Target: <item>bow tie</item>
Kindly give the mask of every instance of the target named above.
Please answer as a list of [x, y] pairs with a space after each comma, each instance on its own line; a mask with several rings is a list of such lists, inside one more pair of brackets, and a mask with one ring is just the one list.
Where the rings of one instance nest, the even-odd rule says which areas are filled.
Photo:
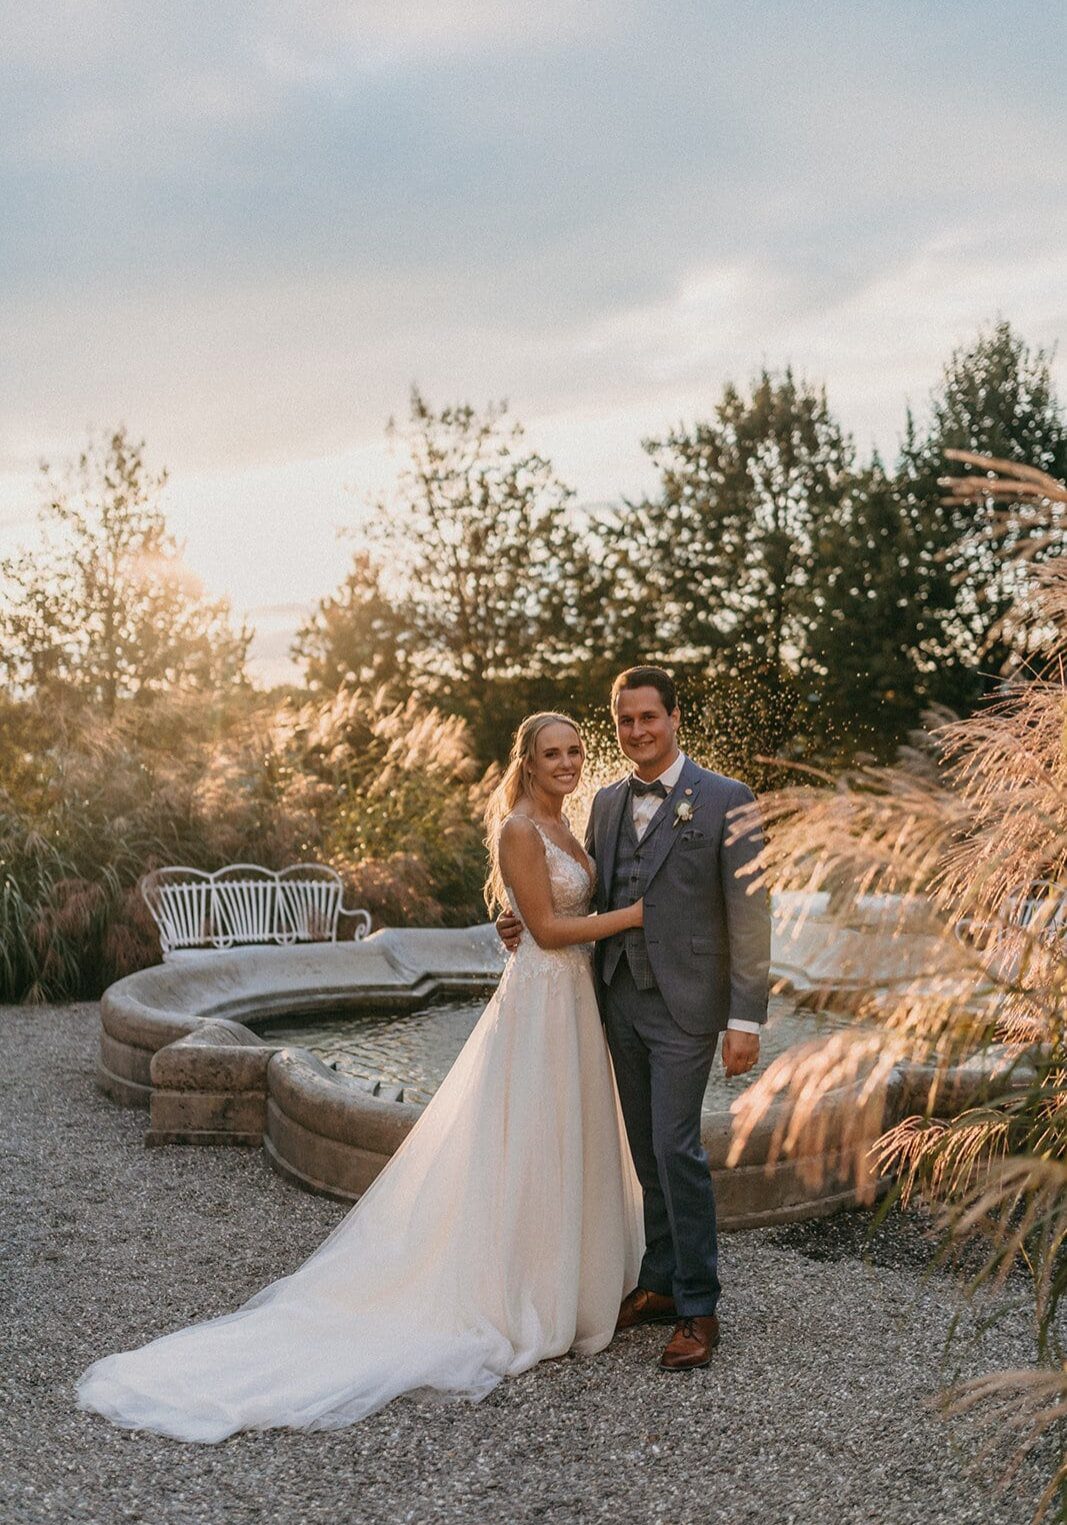
[[635, 797], [639, 798], [652, 794], [664, 799], [667, 797], [669, 791], [660, 779], [647, 783], [632, 775], [629, 779], [629, 787], [631, 792]]

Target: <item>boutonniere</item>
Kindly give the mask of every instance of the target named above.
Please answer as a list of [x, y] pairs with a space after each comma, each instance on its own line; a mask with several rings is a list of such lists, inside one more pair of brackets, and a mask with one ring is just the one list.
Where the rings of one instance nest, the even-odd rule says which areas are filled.
[[686, 823], [692, 820], [693, 814], [693, 807], [691, 803], [688, 799], [681, 799], [676, 806], [672, 826], [674, 830], [680, 823]]

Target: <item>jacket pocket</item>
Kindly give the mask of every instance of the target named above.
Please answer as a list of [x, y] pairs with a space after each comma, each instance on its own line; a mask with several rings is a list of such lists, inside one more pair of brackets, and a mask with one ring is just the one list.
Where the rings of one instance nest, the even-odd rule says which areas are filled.
[[684, 834], [681, 838], [679, 845], [682, 850], [690, 850], [708, 847], [713, 845], [712, 840], [700, 832]]
[[691, 940], [691, 951], [693, 955], [712, 957], [717, 950], [716, 940], [709, 937], [699, 937], [693, 936]]

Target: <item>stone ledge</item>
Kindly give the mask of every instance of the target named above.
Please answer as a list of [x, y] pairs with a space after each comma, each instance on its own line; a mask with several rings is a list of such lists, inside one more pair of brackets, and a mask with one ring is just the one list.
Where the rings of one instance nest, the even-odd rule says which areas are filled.
[[288, 1048], [275, 1055], [268, 1069], [268, 1093], [273, 1115], [284, 1116], [311, 1134], [337, 1144], [373, 1154], [383, 1159], [392, 1154], [416, 1122], [422, 1109], [414, 1104], [379, 1099], [342, 1072], [332, 1070], [317, 1057], [304, 1049]]
[[[350, 1202], [358, 1197], [407, 1135], [422, 1110], [413, 1104], [374, 1096], [366, 1085], [329, 1068], [305, 1049], [263, 1041], [253, 1028], [278, 1017], [417, 1007], [433, 994], [486, 991], [497, 983], [504, 957], [492, 925], [458, 930], [385, 929], [358, 943], [255, 947], [183, 955], [117, 982], [103, 997], [99, 1083], [116, 1101], [152, 1108], [147, 1143], [262, 1143], [273, 1168], [303, 1186]], [[702, 1130], [725, 1227], [744, 1227], [818, 1215], [855, 1201], [855, 1193], [839, 1173], [835, 1150], [828, 1151], [822, 1187], [814, 1189], [801, 1180], [802, 1161], [765, 1162], [769, 1146], [787, 1103], [779, 1103], [756, 1127], [738, 1167], [725, 1168], [732, 1120], [727, 1110], [704, 1114]], [[796, 935], [775, 926], [771, 973], [802, 997], [833, 982], [847, 990], [863, 965], [868, 981], [901, 973], [902, 947], [871, 949], [871, 934], [815, 914]], [[860, 1083], [824, 1097], [827, 1128], [855, 1102]], [[907, 935], [906, 964], [928, 957], [929, 945], [919, 929]]]
[[367, 1009], [409, 1011], [437, 993], [478, 991], [496, 984], [503, 966], [503, 951], [492, 925], [465, 929], [383, 930], [359, 942], [244, 947], [216, 952], [189, 953], [125, 977], [106, 990], [101, 1002], [101, 1052], [97, 1084], [121, 1104], [149, 1106], [152, 1092], [152, 1055], [196, 1033], [206, 1021], [227, 1022], [246, 1030], [279, 1017]]
[[[310, 1190], [347, 1202], [356, 1201], [410, 1131], [423, 1109], [410, 1104], [381, 1103], [364, 1092], [338, 1085], [342, 1078], [306, 1051], [294, 1047], [274, 1054], [269, 1065], [264, 1149], [274, 1170]], [[768, 1225], [826, 1213], [857, 1201], [853, 1185], [845, 1178], [837, 1150], [822, 1156], [823, 1177], [818, 1188], [803, 1180], [804, 1158], [766, 1163], [766, 1149], [775, 1127], [781, 1123], [787, 1105], [779, 1103], [761, 1124], [747, 1150], [744, 1164], [725, 1167], [731, 1120], [728, 1111], [704, 1114], [702, 1136], [716, 1190], [720, 1226], [725, 1230]], [[832, 1118], [852, 1105], [863, 1084], [859, 1082], [828, 1094], [823, 1103], [832, 1127]]]

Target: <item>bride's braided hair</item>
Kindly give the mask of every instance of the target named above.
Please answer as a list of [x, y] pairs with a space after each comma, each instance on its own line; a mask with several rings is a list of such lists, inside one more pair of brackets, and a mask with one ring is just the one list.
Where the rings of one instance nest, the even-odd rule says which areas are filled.
[[507, 907], [507, 896], [499, 865], [499, 833], [504, 821], [528, 790], [529, 764], [534, 755], [537, 735], [549, 724], [565, 724], [573, 729], [584, 746], [580, 728], [570, 716], [556, 712], [540, 712], [524, 717], [515, 734], [508, 761], [500, 781], [491, 794], [486, 810], [487, 844], [489, 867], [483, 891], [489, 914]]

